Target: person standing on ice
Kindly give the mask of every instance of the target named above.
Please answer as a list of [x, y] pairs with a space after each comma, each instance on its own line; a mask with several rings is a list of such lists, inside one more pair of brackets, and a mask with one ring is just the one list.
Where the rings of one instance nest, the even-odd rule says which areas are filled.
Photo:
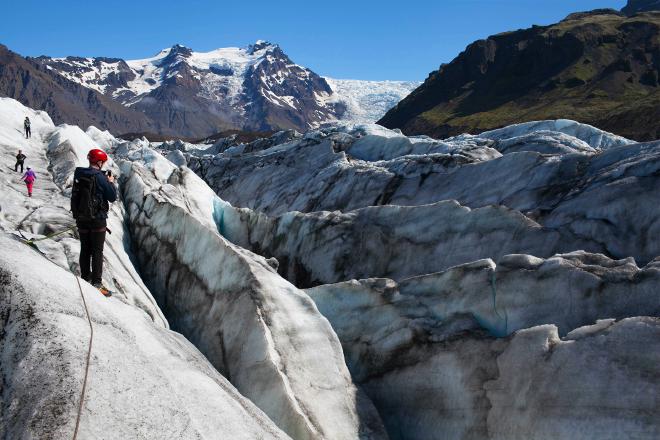
[[79, 233], [81, 248], [79, 261], [81, 277], [97, 288], [104, 295], [108, 297], [112, 294], [102, 283], [103, 250], [107, 228], [107, 220], [110, 203], [115, 201], [117, 197], [117, 192], [112, 174], [100, 171], [108, 159], [107, 153], [99, 149], [93, 149], [88, 152], [89, 167], [77, 167], [74, 173], [71, 201], [71, 209]]
[[36, 180], [36, 175], [33, 170], [29, 167], [27, 167], [27, 170], [23, 176], [22, 179], [25, 183], [26, 184], [28, 193], [28, 197], [32, 197], [32, 195], [33, 185]]
[[22, 153], [22, 150], [18, 150], [18, 154], [16, 156], [16, 163], [14, 169], [16, 173], [18, 170], [19, 165], [21, 169], [21, 171], [19, 172], [23, 173], [24, 162], [27, 156]]
[[31, 136], [31, 132], [30, 121], [29, 117], [26, 116], [24, 123], [25, 134], [26, 138], [30, 138]]

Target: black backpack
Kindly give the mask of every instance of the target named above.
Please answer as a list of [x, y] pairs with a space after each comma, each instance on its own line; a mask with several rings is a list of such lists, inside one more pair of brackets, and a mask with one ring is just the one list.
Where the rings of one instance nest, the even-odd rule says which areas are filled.
[[81, 221], [90, 221], [96, 219], [97, 215], [100, 211], [102, 206], [102, 202], [99, 198], [97, 192], [97, 184], [95, 175], [75, 177], [73, 183], [71, 201], [71, 209], [74, 219]]

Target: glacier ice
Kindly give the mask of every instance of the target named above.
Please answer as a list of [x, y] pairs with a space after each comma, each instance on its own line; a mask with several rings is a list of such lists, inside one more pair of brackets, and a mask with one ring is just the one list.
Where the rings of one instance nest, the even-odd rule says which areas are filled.
[[276, 422], [283, 430], [296, 439], [343, 439], [356, 438], [371, 439], [386, 438], [380, 420], [371, 405], [353, 384], [345, 365], [340, 345], [328, 323], [318, 312], [308, 296], [277, 275], [265, 259], [235, 246], [218, 234], [213, 216], [213, 192], [189, 169], [176, 169], [163, 181], [137, 163], [124, 162], [122, 166], [123, 194], [127, 203], [131, 234], [138, 245], [134, 249], [144, 276], [173, 327], [187, 336], [232, 383]]
[[[107, 148], [116, 162], [109, 165], [120, 177], [121, 199], [111, 210], [104, 281], [118, 293], [108, 301], [83, 282], [99, 340], [93, 351], [91, 386], [83, 411], [83, 434], [102, 439], [108, 432], [158, 438], [432, 439], [655, 438], [658, 434], [658, 290], [660, 269], [655, 202], [660, 156], [660, 142], [635, 143], [572, 121], [542, 121], [443, 140], [408, 136], [373, 125], [337, 125], [301, 134], [289, 130], [245, 144], [229, 138], [208, 146], [182, 142], [152, 143], [143, 138], [127, 143], [93, 127], [54, 126], [46, 114], [28, 109], [10, 99], [0, 99], [0, 178], [6, 190], [0, 196], [0, 307], [1, 399], [0, 412], [0, 436], [65, 437], [71, 430], [88, 332], [71, 270], [76, 271], [78, 242], [70, 232], [38, 243], [42, 256], [15, 240], [14, 229], [38, 238], [71, 225], [67, 198], [70, 172], [93, 145]], [[23, 148], [41, 179], [31, 200], [11, 169], [15, 149]], [[25, 114], [33, 120], [34, 139], [25, 140], [18, 129]], [[48, 416], [30, 420], [35, 411]]]

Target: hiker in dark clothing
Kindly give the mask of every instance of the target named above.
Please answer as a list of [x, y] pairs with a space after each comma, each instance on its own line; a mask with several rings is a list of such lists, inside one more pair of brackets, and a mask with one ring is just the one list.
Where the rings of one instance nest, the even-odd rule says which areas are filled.
[[75, 171], [71, 202], [72, 212], [75, 219], [81, 242], [80, 265], [81, 277], [96, 287], [106, 296], [111, 296], [111, 292], [102, 284], [103, 252], [109, 206], [109, 202], [114, 202], [117, 197], [117, 192], [112, 175], [104, 173], [101, 169], [108, 158], [106, 153], [98, 149], [93, 149], [88, 153], [89, 167], [78, 167]]
[[19, 165], [21, 170], [20, 172], [23, 173], [23, 168], [26, 157], [27, 156], [22, 153], [22, 150], [19, 150], [17, 155], [16, 156], [16, 162], [14, 170], [16, 173], [18, 170]]
[[30, 138], [31, 136], [31, 130], [29, 117], [26, 116], [24, 123], [25, 134], [26, 138]]

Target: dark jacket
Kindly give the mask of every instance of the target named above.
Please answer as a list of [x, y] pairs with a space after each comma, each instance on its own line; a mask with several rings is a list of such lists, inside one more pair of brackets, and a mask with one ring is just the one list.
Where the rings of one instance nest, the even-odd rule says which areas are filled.
[[97, 197], [103, 201], [101, 209], [95, 218], [104, 220], [108, 218], [109, 202], [115, 202], [117, 198], [117, 191], [115, 185], [109, 181], [102, 171], [95, 168], [83, 167], [77, 167], [74, 173], [74, 181], [76, 178], [92, 176], [96, 179], [96, 187]]
[[23, 163], [26, 157], [26, 155], [20, 153], [16, 155], [17, 163]]

